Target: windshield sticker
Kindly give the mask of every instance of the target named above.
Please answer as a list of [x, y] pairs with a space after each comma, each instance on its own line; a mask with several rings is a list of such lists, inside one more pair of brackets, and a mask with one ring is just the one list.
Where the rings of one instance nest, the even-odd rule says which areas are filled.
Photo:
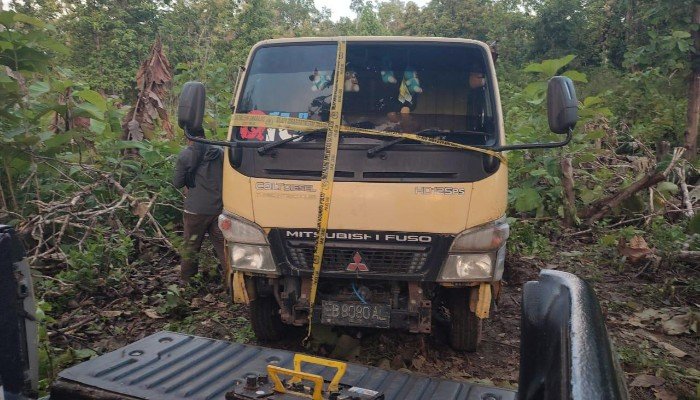
[[[240, 128], [240, 135], [242, 139], [262, 141], [265, 129], [265, 126], [253, 127], [246, 127], [244, 126]], [[248, 114], [255, 115], [265, 115], [265, 112], [258, 110], [251, 110]]]
[[[256, 127], [242, 126], [240, 129], [240, 137], [245, 140], [272, 141], [284, 140], [293, 136], [288, 129], [282, 128], [267, 128], [261, 124]], [[271, 112], [268, 114], [261, 110], [252, 110], [247, 114], [265, 116], [289, 118], [308, 119], [310, 114], [306, 112], [293, 113], [287, 112]]]
[[[288, 129], [276, 128], [268, 128], [265, 137], [265, 141], [277, 141], [287, 139], [293, 136]], [[308, 119], [309, 115], [308, 113], [271, 112], [268, 114], [271, 116], [277, 116], [287, 118], [293, 117], [301, 119]]]
[[[283, 140], [291, 137], [292, 136], [287, 129], [268, 128], [266, 134], [265, 140], [270, 141]], [[268, 115], [274, 116], [278, 116], [282, 117], [287, 118], [291, 117], [291, 113], [272, 112]]]

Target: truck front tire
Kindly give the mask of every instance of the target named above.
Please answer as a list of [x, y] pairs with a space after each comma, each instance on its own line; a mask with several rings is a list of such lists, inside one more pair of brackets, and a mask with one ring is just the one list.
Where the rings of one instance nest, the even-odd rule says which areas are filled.
[[470, 296], [472, 290], [479, 290], [476, 288], [460, 288], [458, 289], [448, 289], [448, 301], [450, 317], [450, 326], [449, 339], [451, 347], [456, 350], [472, 352], [476, 351], [481, 340], [482, 326], [482, 319], [478, 318], [475, 313], [470, 310]]
[[284, 326], [281, 320], [280, 313], [280, 308], [276, 300], [273, 296], [263, 296], [251, 301], [249, 305], [250, 313], [250, 319], [253, 331], [259, 341], [279, 341], [283, 336], [283, 332]]

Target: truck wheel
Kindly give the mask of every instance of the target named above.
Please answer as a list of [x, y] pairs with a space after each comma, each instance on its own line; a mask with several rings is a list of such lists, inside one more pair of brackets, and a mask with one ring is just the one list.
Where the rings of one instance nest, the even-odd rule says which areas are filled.
[[448, 300], [450, 316], [450, 333], [449, 337], [451, 347], [456, 350], [461, 350], [471, 352], [476, 351], [481, 340], [482, 326], [482, 320], [476, 316], [476, 314], [470, 310], [470, 297], [472, 288], [460, 288], [458, 289], [448, 289]]
[[280, 308], [275, 298], [271, 296], [263, 296], [251, 301], [249, 305], [251, 325], [257, 339], [261, 341], [279, 341], [282, 337], [284, 325], [281, 320], [279, 312]]

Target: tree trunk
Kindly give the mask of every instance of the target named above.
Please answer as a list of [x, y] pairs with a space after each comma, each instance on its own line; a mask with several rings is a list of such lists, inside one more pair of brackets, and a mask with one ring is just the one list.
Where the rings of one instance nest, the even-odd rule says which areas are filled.
[[[637, 35], [636, 6], [636, 0], [628, 0], [625, 18], [626, 28], [625, 32], [626, 36], [625, 40], [625, 44], [628, 49], [638, 42]], [[637, 67], [634, 65], [633, 69]]]
[[695, 51], [690, 53], [691, 65], [691, 71], [689, 79], [688, 94], [688, 103], [684, 146], [687, 150], [685, 154], [686, 159], [692, 161], [696, 159], [697, 155], [699, 118], [700, 118], [700, 31], [697, 27], [700, 22], [700, 4], [694, 4], [693, 23], [696, 28], [692, 33], [694, 40], [694, 45]]
[[7, 202], [5, 198], [4, 191], [2, 184], [2, 179], [0, 176], [0, 209], [7, 210], [9, 209]]
[[671, 144], [669, 141], [661, 140], [656, 143], [656, 158], [657, 162], [659, 162], [665, 158], [671, 151]]
[[572, 158], [566, 157], [560, 160], [560, 164], [562, 175], [562, 184], [564, 191], [564, 225], [567, 227], [571, 227], [575, 224], [576, 218], [575, 196], [574, 187], [573, 171], [571, 159]]

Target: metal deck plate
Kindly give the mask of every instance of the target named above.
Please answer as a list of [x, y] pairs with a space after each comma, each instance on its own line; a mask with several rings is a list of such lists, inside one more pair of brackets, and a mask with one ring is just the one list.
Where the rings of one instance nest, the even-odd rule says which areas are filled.
[[[244, 380], [247, 375], [265, 373], [267, 365], [272, 363], [287, 368], [292, 368], [293, 352], [228, 342], [172, 332], [160, 332], [119, 349], [60, 372], [59, 378], [92, 387], [141, 399], [211, 399], [224, 400], [225, 393]], [[456, 382], [348, 363], [347, 371], [341, 383], [349, 385], [362, 387], [384, 392], [386, 400], [434, 399], [447, 400], [510, 400], [515, 399], [515, 391], [488, 387], [462, 382]], [[333, 377], [334, 369], [308, 365], [303, 370], [322, 375], [328, 381]]]

